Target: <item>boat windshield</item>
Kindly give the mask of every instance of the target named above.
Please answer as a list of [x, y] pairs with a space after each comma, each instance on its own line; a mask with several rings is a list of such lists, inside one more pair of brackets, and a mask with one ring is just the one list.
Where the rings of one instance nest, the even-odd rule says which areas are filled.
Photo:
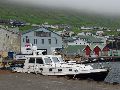
[[49, 59], [51, 58], [44, 58], [46, 64], [49, 64], [53, 62]]
[[62, 58], [60, 57], [58, 57], [58, 58], [60, 62], [64, 62]]
[[59, 63], [60, 62], [57, 57], [52, 57], [54, 63]]

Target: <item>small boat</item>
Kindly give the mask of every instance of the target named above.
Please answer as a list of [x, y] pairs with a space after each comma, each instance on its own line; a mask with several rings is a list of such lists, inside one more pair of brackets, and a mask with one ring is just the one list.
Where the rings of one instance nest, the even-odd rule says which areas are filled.
[[33, 55], [26, 55], [25, 57], [26, 59], [24, 65], [23, 65], [20, 67], [14, 67], [12, 70], [16, 72], [32, 73], [34, 73], [39, 74], [37, 73], [44, 75], [49, 75], [64, 76], [77, 77], [78, 79], [78, 77], [82, 78], [81, 77], [99, 75], [101, 78], [102, 76], [100, 75], [105, 75], [103, 76], [107, 75], [108, 71], [107, 69], [94, 69], [92, 66], [83, 64], [78, 64], [73, 61], [66, 62], [62, 59], [61, 55], [43, 55], [41, 54], [37, 55], [36, 51], [37, 53], [37, 51], [36, 47], [33, 47]]

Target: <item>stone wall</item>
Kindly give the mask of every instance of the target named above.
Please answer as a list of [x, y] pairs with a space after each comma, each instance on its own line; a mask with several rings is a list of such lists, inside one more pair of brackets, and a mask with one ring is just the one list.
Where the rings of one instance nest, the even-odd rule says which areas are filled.
[[0, 51], [5, 51], [10, 52], [8, 51], [19, 52], [20, 50], [20, 38], [17, 32], [16, 33], [14, 29], [13, 32], [11, 29], [1, 28], [0, 29]]

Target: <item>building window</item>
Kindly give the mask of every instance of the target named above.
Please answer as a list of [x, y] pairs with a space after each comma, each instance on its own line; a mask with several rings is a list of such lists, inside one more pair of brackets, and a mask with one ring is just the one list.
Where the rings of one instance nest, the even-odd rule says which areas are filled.
[[26, 43], [29, 43], [29, 39], [27, 35], [26, 38]]
[[28, 36], [25, 37], [28, 38]]
[[48, 43], [51, 44], [51, 39], [48, 39]]
[[26, 39], [26, 43], [29, 43], [29, 39], [27, 37]]
[[34, 45], [35, 43], [35, 38], [34, 40]]
[[35, 31], [34, 34], [35, 36], [40, 37], [51, 37], [51, 32], [38, 31]]
[[37, 39], [34, 39], [34, 44], [37, 44]]
[[42, 44], [44, 44], [44, 39], [42, 39]]
[[36, 45], [37, 43], [37, 38], [36, 40]]
[[56, 40], [56, 45], [57, 43], [57, 38]]

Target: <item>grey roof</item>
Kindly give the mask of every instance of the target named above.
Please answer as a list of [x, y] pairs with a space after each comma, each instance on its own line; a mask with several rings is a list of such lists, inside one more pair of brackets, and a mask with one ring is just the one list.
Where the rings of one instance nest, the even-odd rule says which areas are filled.
[[88, 36], [80, 35], [79, 37], [80, 39], [84, 39], [88, 42], [86, 43], [103, 43], [103, 41], [99, 38], [94, 37], [92, 36]]
[[66, 42], [73, 42], [77, 39], [75, 39], [71, 37], [64, 37], [63, 41]]
[[43, 27], [34, 27], [34, 28], [27, 30], [21, 32], [22, 34], [22, 35], [30, 32], [35, 31], [41, 28], [43, 28], [55, 34], [56, 34], [61, 37], [60, 35], [56, 33], [51, 30], [47, 29], [49, 28]]

